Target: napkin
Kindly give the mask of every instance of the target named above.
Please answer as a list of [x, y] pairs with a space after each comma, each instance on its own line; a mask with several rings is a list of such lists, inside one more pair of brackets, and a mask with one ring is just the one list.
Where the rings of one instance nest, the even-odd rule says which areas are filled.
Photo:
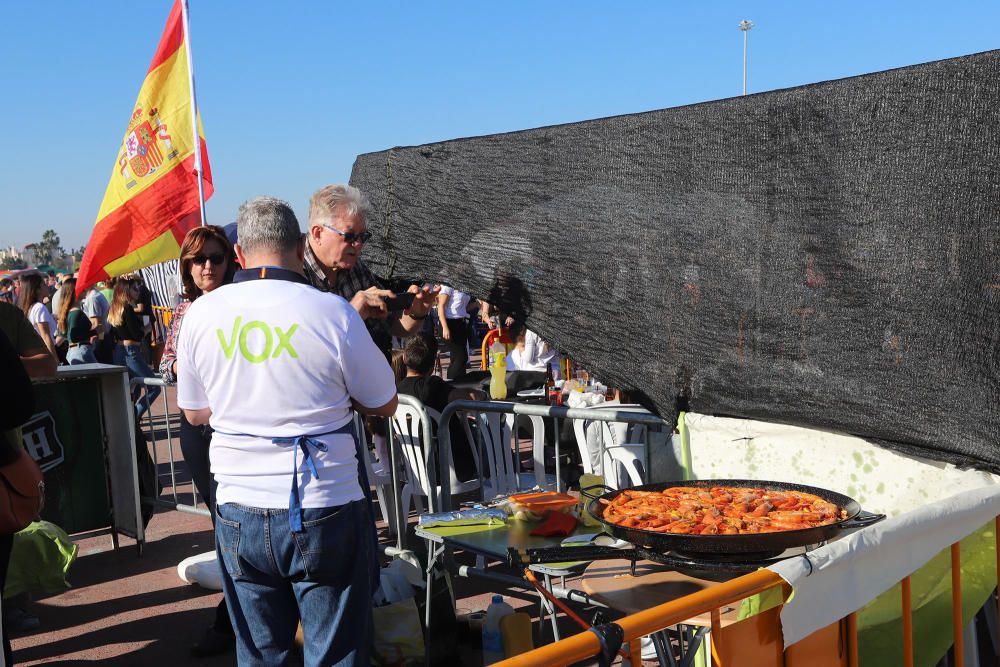
[[598, 393], [586, 391], [587, 392], [570, 391], [567, 396], [565, 402], [571, 408], [577, 408], [592, 407], [601, 403], [605, 402], [605, 397]]
[[542, 523], [529, 533], [532, 536], [567, 536], [575, 530], [577, 526], [577, 519], [571, 515], [563, 512], [555, 511], [550, 511]]

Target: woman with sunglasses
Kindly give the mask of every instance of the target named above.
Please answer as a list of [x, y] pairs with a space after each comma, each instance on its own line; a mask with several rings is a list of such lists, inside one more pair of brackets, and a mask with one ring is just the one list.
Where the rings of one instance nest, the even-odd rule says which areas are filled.
[[[179, 270], [182, 283], [184, 301], [174, 309], [159, 368], [160, 373], [168, 382], [176, 382], [176, 344], [184, 316], [191, 303], [201, 296], [231, 282], [237, 268], [235, 253], [223, 229], [217, 226], [203, 226], [191, 230], [184, 239], [181, 249]], [[210, 509], [213, 526], [215, 522], [215, 483], [210, 471], [209, 452], [212, 430], [209, 426], [193, 426], [188, 421], [181, 411], [180, 446], [195, 487]], [[206, 657], [223, 653], [234, 648], [235, 638], [224, 597], [217, 607], [214, 623], [207, 628], [202, 639], [192, 646], [191, 652], [194, 657]]]
[[[140, 285], [138, 277], [121, 277], [116, 283], [107, 319], [117, 340], [114, 357], [115, 363], [127, 367], [131, 378], [151, 378], [157, 377], [143, 357], [141, 347], [144, 334], [143, 323], [136, 310], [140, 295]], [[161, 390], [160, 386], [140, 385], [133, 390], [137, 423], [141, 420], [153, 401], [159, 396]]]

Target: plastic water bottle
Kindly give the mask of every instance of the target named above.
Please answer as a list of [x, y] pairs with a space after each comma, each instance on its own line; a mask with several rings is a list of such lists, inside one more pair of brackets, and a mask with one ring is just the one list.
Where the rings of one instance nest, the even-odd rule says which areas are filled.
[[483, 665], [490, 665], [505, 659], [500, 623], [502, 618], [514, 613], [514, 609], [508, 604], [503, 601], [503, 597], [498, 594], [493, 596], [491, 605], [487, 609], [482, 631]]

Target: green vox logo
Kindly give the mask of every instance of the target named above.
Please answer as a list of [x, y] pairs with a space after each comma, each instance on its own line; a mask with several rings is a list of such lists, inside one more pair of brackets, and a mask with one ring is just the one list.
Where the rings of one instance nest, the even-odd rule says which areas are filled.
[[[298, 358], [298, 354], [292, 345], [291, 340], [299, 325], [294, 323], [286, 332], [277, 326], [273, 328], [263, 321], [253, 320], [242, 326], [242, 317], [238, 316], [234, 322], [230, 336], [226, 337], [222, 329], [217, 329], [217, 334], [220, 344], [227, 359], [232, 359], [238, 346], [241, 355], [251, 363], [258, 364], [277, 357], [284, 351], [292, 358]], [[263, 333], [263, 348], [253, 352], [248, 344], [248, 335], [256, 329]]]

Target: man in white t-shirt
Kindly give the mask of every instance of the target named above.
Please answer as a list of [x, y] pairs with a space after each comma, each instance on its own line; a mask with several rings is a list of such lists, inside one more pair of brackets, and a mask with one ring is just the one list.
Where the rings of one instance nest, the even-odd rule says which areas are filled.
[[192, 425], [209, 423], [215, 431], [210, 448], [211, 470], [218, 484], [216, 538], [227, 604], [234, 622], [239, 664], [280, 665], [291, 658], [297, 621], [302, 620], [306, 665], [368, 665], [372, 633], [371, 604], [373, 579], [378, 576], [370, 504], [353, 429], [352, 408], [369, 415], [393, 415], [397, 402], [393, 374], [357, 311], [341, 297], [314, 289], [302, 274], [304, 240], [289, 204], [273, 198], [257, 198], [240, 206], [236, 255], [246, 269], [237, 273], [233, 283], [202, 296], [189, 306], [177, 343], [178, 403]]
[[91, 286], [81, 302], [81, 309], [91, 321], [94, 333], [99, 339], [94, 349], [94, 355], [99, 363], [112, 363], [114, 346], [110, 334], [110, 326], [106, 320], [110, 309], [110, 304], [103, 294], [95, 286]]
[[449, 353], [449, 366], [447, 372], [448, 379], [453, 380], [458, 379], [465, 375], [468, 358], [468, 341], [469, 337], [468, 316], [468, 306], [470, 299], [470, 295], [442, 284], [437, 300], [438, 317], [442, 328], [442, 336]]

